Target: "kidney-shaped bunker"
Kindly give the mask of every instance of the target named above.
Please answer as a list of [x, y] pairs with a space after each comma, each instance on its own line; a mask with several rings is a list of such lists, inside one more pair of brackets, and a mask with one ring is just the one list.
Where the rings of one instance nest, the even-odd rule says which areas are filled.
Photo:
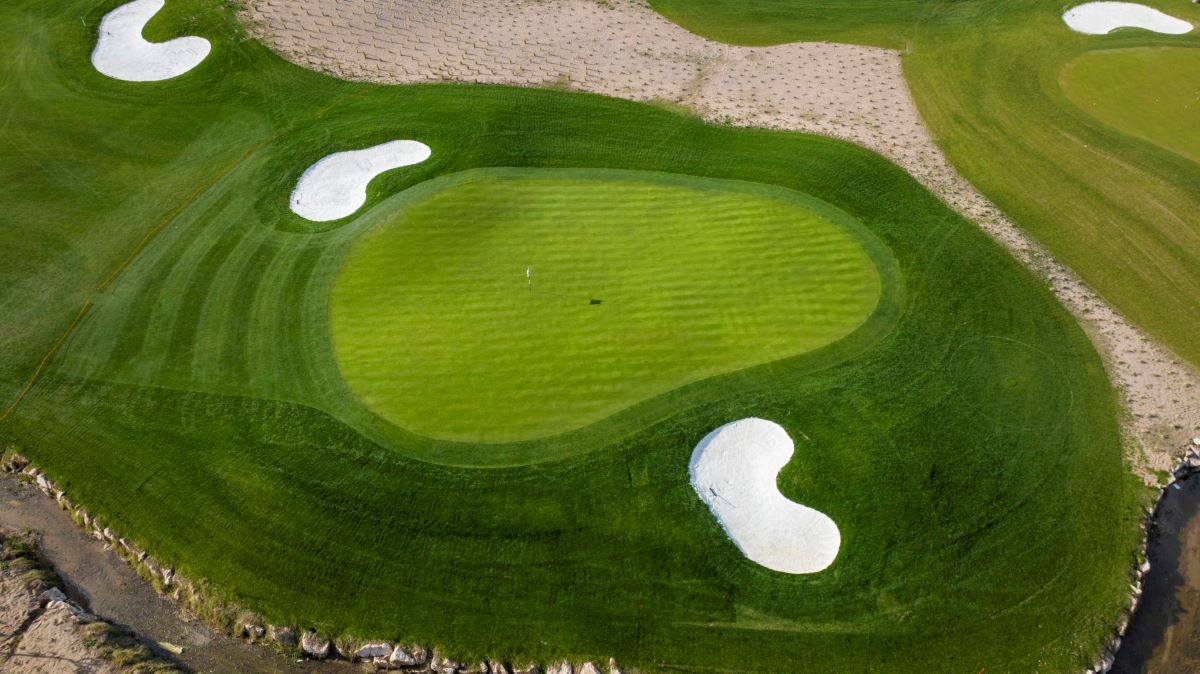
[[794, 444], [787, 432], [776, 423], [757, 418], [747, 418], [724, 425], [707, 435], [695, 448], [690, 463], [691, 484], [734, 543], [748, 559], [772, 570], [794, 574], [804, 574], [822, 571], [832, 564], [839, 551], [841, 539], [837, 525], [825, 514], [787, 499], [778, 489], [776, 481], [778, 473], [788, 462], [793, 454]]
[[103, 74], [115, 79], [138, 82], [158, 81], [173, 78], [191, 70], [201, 63], [211, 51], [211, 43], [204, 38], [192, 36], [176, 38], [162, 43], [149, 42], [142, 35], [145, 26], [164, 6], [166, 0], [135, 0], [108, 13], [101, 21], [98, 40], [91, 58], [94, 67]]

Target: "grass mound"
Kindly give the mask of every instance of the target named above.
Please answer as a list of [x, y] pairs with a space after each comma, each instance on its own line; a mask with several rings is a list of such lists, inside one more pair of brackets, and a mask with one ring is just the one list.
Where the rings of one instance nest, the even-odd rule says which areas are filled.
[[581, 427], [643, 400], [698, 380], [810, 351], [845, 337], [872, 315], [881, 295], [881, 279], [863, 242], [885, 256], [883, 245], [842, 214], [795, 193], [686, 177], [601, 171], [573, 172], [490, 171], [461, 174], [407, 193], [400, 204], [380, 206], [370, 218], [374, 224], [349, 253], [333, 289], [331, 325], [340, 368], [355, 392], [378, 414], [412, 432], [433, 437], [482, 442], [501, 442], [548, 436]]
[[1200, 163], [1200, 96], [1195, 81], [1195, 73], [1200, 72], [1200, 48], [1145, 47], [1086, 52], [1069, 63], [1063, 70], [1061, 81], [1064, 94], [1081, 109], [1121, 132], [1153, 143]]

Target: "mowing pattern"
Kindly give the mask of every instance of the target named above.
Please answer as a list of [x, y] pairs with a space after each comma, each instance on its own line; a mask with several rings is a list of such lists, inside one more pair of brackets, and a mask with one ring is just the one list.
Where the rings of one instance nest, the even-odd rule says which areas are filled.
[[[1138, 533], [1110, 388], [1088, 340], [1045, 289], [984, 235], [879, 156], [826, 138], [705, 125], [651, 106], [560, 92], [465, 86], [376, 87], [330, 80], [285, 63], [243, 35], [224, 1], [172, 0], [147, 31], [151, 41], [196, 33], [214, 41], [210, 58], [184, 77], [154, 85], [118, 82], [95, 72], [88, 60], [99, 19], [114, 2], [19, 0], [0, 4], [0, 82], [5, 84], [0, 195], [0, 391], [14, 398], [85, 305], [90, 307], [0, 430], [79, 501], [178, 571], [268, 619], [340, 633], [441, 645], [455, 659], [607, 659], [649, 669], [659, 662], [690, 671], [995, 673], [1082, 670], [1125, 603], [1125, 576]], [[330, 333], [330, 295], [340, 263], [357, 240], [429, 180], [487, 167], [625, 169], [761, 183], [811, 196], [854, 218], [888, 249], [883, 256], [861, 241], [881, 279], [879, 308], [851, 335], [806, 353], [714, 376], [647, 399], [592, 424], [548, 438], [483, 446], [407, 434], [361, 405], [338, 371]], [[705, 434], [729, 420], [755, 416], [774, 420], [795, 440], [796, 453], [775, 482], [783, 496], [829, 515], [843, 536], [836, 562], [822, 573], [796, 577], [769, 571], [743, 557], [688, 483], [688, 456]], [[288, 210], [288, 196], [305, 168], [332, 152], [397, 138], [419, 138], [433, 150], [428, 161], [381, 175], [370, 184], [363, 217], [321, 230]]]
[[469, 181], [422, 198], [375, 227], [351, 252], [333, 293], [332, 326], [339, 363], [352, 388], [380, 415], [421, 435], [481, 442], [511, 441], [555, 434], [596, 421], [638, 401], [706, 377], [806, 352], [849, 334], [869, 316], [878, 302], [881, 282], [869, 256], [852, 233], [790, 201], [723, 189], [719, 183], [656, 180], [600, 174], [571, 179], [529, 176]]
[[[1200, 248], [1182, 213], [1196, 210], [1183, 193], [1200, 178], [1183, 178], [1200, 167], [1132, 167], [1104, 137], [1080, 141], [1079, 115], [1063, 114], [1063, 101], [1052, 101], [1062, 55], [1129, 42], [1130, 36], [1073, 35], [1054, 8], [1035, 1], [968, 0], [916, 2], [778, 0], [756, 3], [725, 0], [656, 0], [655, 8], [694, 31], [679, 31], [635, 1], [599, 4], [585, 0], [560, 0], [553, 3], [342, 0], [336, 6], [316, 0], [262, 0], [248, 4], [249, 24], [257, 35], [294, 61], [351, 79], [410, 84], [445, 77], [487, 83], [551, 84], [675, 106], [683, 103], [705, 119], [729, 123], [804, 130], [846, 138], [883, 154], [1003, 242], [1015, 256], [1050, 282], [1062, 303], [1088, 319], [1109, 360], [1109, 372], [1129, 400], [1133, 430], [1149, 454], [1137, 470], [1144, 478], [1172, 464], [1168, 453], [1200, 431], [1200, 378], [1144, 334], [1150, 331], [1186, 358], [1200, 359], [1188, 317], [1196, 316], [1195, 265], [1180, 256]], [[935, 130], [954, 132], [942, 144], [977, 181], [992, 180], [1002, 171], [1009, 190], [988, 192], [1038, 238], [1036, 242], [953, 169], [917, 115], [905, 78], [912, 80]], [[748, 45], [819, 39], [754, 50], [705, 41], [693, 32]], [[892, 46], [909, 54], [902, 74], [899, 53], [832, 43], [830, 39]], [[1092, 288], [1098, 289], [1139, 325], [1113, 310]], [[1086, 277], [1086, 282], [1051, 256], [1043, 244]], [[1172, 3], [1172, 13], [1200, 12]], [[979, 39], [1000, 29], [1007, 39]], [[1092, 136], [1097, 125], [1087, 120], [1083, 131]], [[1040, 69], [1041, 77], [1016, 76]]]

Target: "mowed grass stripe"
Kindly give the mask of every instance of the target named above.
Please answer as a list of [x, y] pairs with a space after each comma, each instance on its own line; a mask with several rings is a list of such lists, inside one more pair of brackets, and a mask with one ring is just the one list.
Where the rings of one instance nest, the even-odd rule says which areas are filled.
[[347, 257], [333, 293], [332, 326], [342, 372], [370, 408], [407, 430], [429, 437], [489, 442], [510, 442], [574, 430], [647, 398], [699, 379], [803, 353], [849, 334], [871, 315], [881, 291], [879, 274], [854, 234], [791, 201], [719, 188], [719, 182], [672, 180], [599, 172], [589, 177], [514, 172], [500, 180], [466, 179], [408, 204], [367, 232]]
[[[0, 61], [16, 116], [0, 133], [46, 154], [6, 156], [0, 170], [31, 177], [0, 196], [5, 212], [47, 236], [4, 236], [0, 259], [30, 279], [2, 287], [6, 371], [25, 373], [58, 335], [110, 264], [109, 251], [127, 252], [157, 215], [213, 169], [180, 140], [200, 138], [230, 159], [271, 133], [278, 139], [246, 161], [258, 164], [213, 186], [244, 234], [277, 257], [297, 258], [319, 248], [301, 292], [285, 279], [302, 268], [272, 263], [253, 272], [230, 261], [220, 273], [253, 280], [253, 299], [229, 290], [225, 327], [207, 314], [196, 328], [193, 372], [130, 385], [67, 376], [59, 358], [1, 431], [93, 511], [179, 569], [272, 621], [449, 647], [452, 658], [617, 660], [649, 670], [662, 660], [680, 668], [840, 674], [881, 668], [917, 674], [987, 668], [988, 673], [1083, 670], [1126, 603], [1126, 575], [1139, 533], [1110, 390], [1088, 341], [1046, 291], [991, 242], [898, 170], [857, 147], [818, 137], [704, 125], [648, 106], [559, 92], [472, 86], [374, 87], [331, 80], [290, 66], [240, 34], [226, 5], [212, 0], [171, 0], [155, 29], [202, 34], [216, 41], [210, 61], [190, 75], [159, 86], [133, 87], [95, 76], [87, 60], [98, 16], [118, 3], [18, 0], [0, 6], [0, 50], [49, 49], [53, 58]], [[675, 172], [765, 183], [812, 195], [859, 219], [894, 252], [890, 284], [904, 291], [853, 335], [819, 350], [689, 385], [562, 436], [505, 446], [435, 442], [396, 430], [358, 407], [333, 366], [327, 335], [328, 293], [336, 262], [384, 200], [436, 176], [486, 166], [597, 167]], [[830, 572], [800, 579], [761, 572], [733, 547], [686, 482], [687, 458], [697, 439], [720, 423], [750, 415], [778, 420], [797, 440], [797, 453], [779, 480], [788, 497], [831, 514], [845, 535], [844, 555]], [[426, 164], [382, 175], [372, 184], [365, 216], [316, 234], [287, 213], [287, 195], [299, 172], [326, 153], [398, 137], [427, 140], [435, 154]], [[1045, 389], [966, 387], [951, 374], [950, 357], [961, 345], [991, 334], [1016, 338], [1052, 355], [1060, 369], [1040, 377]], [[224, 366], [209, 346], [255, 320], [257, 330], [303, 331], [254, 336], [253, 356], [218, 384]], [[173, 234], [194, 227], [214, 243], [225, 229], [190, 210], [140, 254], [137, 264], [161, 259]], [[1034, 362], [1002, 355], [979, 359], [981, 382], [1023, 378]], [[53, 176], [69, 176], [76, 161], [95, 167], [98, 190], [54, 190]], [[88, 320], [114, 330], [126, 324], [124, 309], [103, 296]], [[131, 294], [147, 282], [129, 268], [111, 292]], [[208, 249], [198, 245], [170, 263], [193, 267]], [[89, 340], [73, 339], [62, 355], [89, 351]], [[159, 304], [154, 299], [129, 325], [136, 330]], [[996, 421], [1005, 410], [1022, 416], [1021, 427]], [[138, 198], [122, 199], [126, 181], [139, 181]], [[1062, 408], [1057, 393], [1070, 385], [1074, 403]], [[295, 310], [296, 320], [266, 320]]]

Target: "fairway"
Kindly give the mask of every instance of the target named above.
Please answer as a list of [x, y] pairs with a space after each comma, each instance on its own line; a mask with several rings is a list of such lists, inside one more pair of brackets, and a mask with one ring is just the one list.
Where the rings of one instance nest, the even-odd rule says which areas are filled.
[[641, 400], [703, 378], [803, 353], [840, 339], [864, 322], [878, 304], [881, 280], [863, 241], [884, 256], [882, 245], [846, 216], [799, 194], [738, 183], [624, 172], [491, 171], [453, 176], [376, 212], [373, 227], [349, 253], [332, 294], [332, 327], [339, 365], [351, 386], [373, 411], [411, 432], [433, 437], [480, 442], [516, 441], [556, 434], [593, 422]]
[[1091, 51], [1079, 56], [1064, 68], [1061, 79], [1063, 90], [1069, 99], [1081, 109], [1121, 132], [1145, 140], [1200, 163], [1200, 86], [1196, 83], [1200, 73], [1200, 49], [1159, 47]]

